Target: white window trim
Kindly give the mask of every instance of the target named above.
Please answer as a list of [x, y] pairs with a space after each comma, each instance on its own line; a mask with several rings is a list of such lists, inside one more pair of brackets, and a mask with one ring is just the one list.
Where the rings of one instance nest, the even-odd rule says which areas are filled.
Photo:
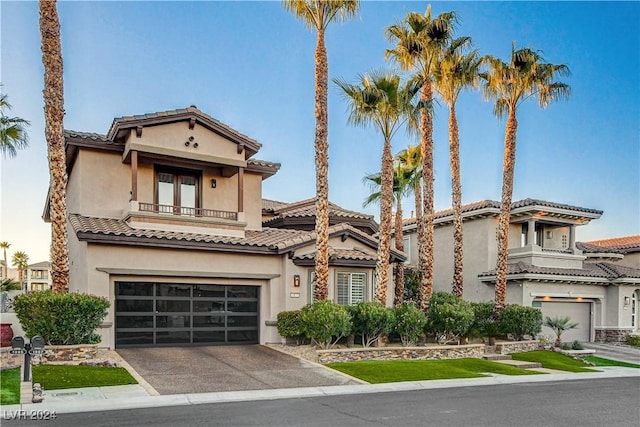
[[[346, 271], [344, 270], [340, 271], [336, 270], [335, 275], [335, 297], [334, 299], [337, 304], [341, 304], [339, 299], [340, 294], [339, 289], [340, 284], [338, 279], [341, 274], [348, 275], [348, 299], [347, 304], [342, 304], [343, 305], [352, 305], [356, 304], [360, 302], [366, 302], [368, 299], [368, 276], [369, 276], [366, 272], [360, 271]], [[362, 297], [362, 301], [358, 301], [354, 300], [353, 289], [353, 279], [356, 275], [360, 276], [364, 276], [363, 283]]]

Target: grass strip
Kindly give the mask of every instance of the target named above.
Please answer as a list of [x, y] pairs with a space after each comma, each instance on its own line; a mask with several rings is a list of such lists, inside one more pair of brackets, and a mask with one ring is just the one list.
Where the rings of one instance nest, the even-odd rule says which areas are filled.
[[74, 388], [110, 386], [132, 384], [137, 384], [137, 382], [128, 372], [125, 368], [82, 365], [83, 366], [55, 365], [39, 365], [33, 367], [33, 382], [40, 383], [45, 390], [50, 390]]
[[589, 365], [581, 361], [560, 353], [552, 351], [536, 350], [534, 351], [510, 354], [514, 360], [517, 360], [541, 363], [544, 368], [573, 372], [599, 372], [588, 368]]
[[640, 365], [632, 363], [614, 360], [599, 357], [595, 356], [585, 356], [581, 358], [586, 361], [594, 364], [597, 366], [616, 366], [634, 368], [640, 368]]
[[0, 405], [20, 404], [20, 384], [21, 380], [20, 375], [21, 368], [17, 368], [9, 369], [0, 371]]
[[486, 377], [485, 373], [491, 373], [507, 375], [535, 375], [540, 373], [525, 370], [504, 364], [473, 358], [465, 358], [461, 359], [435, 360], [405, 360], [344, 362], [327, 364], [327, 366], [372, 384], [394, 382], [465, 378]]

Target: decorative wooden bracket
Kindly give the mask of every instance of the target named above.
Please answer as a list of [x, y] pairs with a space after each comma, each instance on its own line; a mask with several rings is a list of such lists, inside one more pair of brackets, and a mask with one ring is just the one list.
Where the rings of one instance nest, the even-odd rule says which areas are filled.
[[136, 135], [139, 139], [142, 135], [142, 131], [143, 127], [141, 126], [137, 126], [136, 129]]
[[190, 117], [189, 124], [189, 128], [190, 130], [194, 129], [196, 121], [196, 119], [192, 117], [191, 119]]
[[237, 149], [237, 153], [240, 154], [241, 154], [244, 149], [244, 143], [240, 142], [242, 143], [238, 143]]

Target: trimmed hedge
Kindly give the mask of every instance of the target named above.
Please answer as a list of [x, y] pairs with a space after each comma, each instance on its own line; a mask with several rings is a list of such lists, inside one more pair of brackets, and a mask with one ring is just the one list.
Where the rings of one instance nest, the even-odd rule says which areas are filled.
[[302, 321], [302, 314], [301, 310], [295, 310], [291, 311], [284, 311], [277, 314], [277, 329], [279, 334], [284, 338], [296, 338], [296, 344], [300, 344], [300, 339], [305, 333], [304, 325]]
[[465, 335], [473, 323], [474, 319], [474, 313], [469, 303], [456, 296], [446, 292], [437, 292], [433, 294], [429, 304], [429, 309], [427, 315], [428, 322], [426, 328], [427, 332], [433, 333], [436, 337], [436, 341], [442, 344], [448, 341], [456, 340]]
[[406, 302], [394, 308], [395, 321], [394, 330], [400, 337], [403, 346], [408, 346], [415, 345], [423, 333], [427, 320], [427, 319], [423, 311], [413, 302]]
[[32, 337], [36, 335], [42, 336], [48, 345], [64, 345], [93, 344], [101, 342], [99, 335], [95, 332], [106, 316], [110, 304], [107, 299], [93, 295], [74, 293], [54, 293], [50, 291], [41, 291], [16, 296], [14, 306], [16, 314], [27, 336]]
[[352, 322], [351, 317], [346, 307], [337, 304], [328, 300], [326, 300], [307, 305], [301, 310], [301, 314], [306, 336], [316, 343], [320, 348], [325, 349], [331, 348], [337, 341], [351, 333], [352, 329]]
[[498, 314], [498, 324], [501, 331], [506, 334], [510, 334], [517, 341], [521, 341], [525, 335], [534, 337], [541, 332], [543, 319], [541, 310], [535, 308], [522, 306], [515, 304], [509, 304]]
[[394, 322], [394, 314], [392, 309], [388, 308], [377, 302], [364, 302], [353, 306], [350, 306], [348, 310], [351, 315], [353, 324], [352, 331], [355, 335], [360, 335], [362, 339], [362, 343], [363, 347], [368, 347], [377, 342], [381, 335], [388, 334], [392, 331]]

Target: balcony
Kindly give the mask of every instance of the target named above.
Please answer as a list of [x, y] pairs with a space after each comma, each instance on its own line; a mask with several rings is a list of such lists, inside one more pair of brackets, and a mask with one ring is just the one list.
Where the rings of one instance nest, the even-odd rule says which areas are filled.
[[238, 220], [238, 213], [235, 212], [207, 209], [176, 206], [139, 202], [139, 211], [144, 212], [152, 212], [156, 213], [177, 215], [191, 217], [195, 217], [218, 218], [236, 221]]
[[508, 248], [508, 262], [511, 263], [523, 262], [532, 265], [550, 267], [571, 268], [582, 268], [582, 262], [587, 258], [578, 250], [568, 249], [544, 248], [537, 245], [526, 245], [522, 247], [512, 248]]
[[131, 228], [146, 229], [225, 236], [244, 237], [244, 230], [247, 225], [244, 212], [238, 212], [160, 204], [144, 202], [131, 201], [123, 211], [122, 216]]

